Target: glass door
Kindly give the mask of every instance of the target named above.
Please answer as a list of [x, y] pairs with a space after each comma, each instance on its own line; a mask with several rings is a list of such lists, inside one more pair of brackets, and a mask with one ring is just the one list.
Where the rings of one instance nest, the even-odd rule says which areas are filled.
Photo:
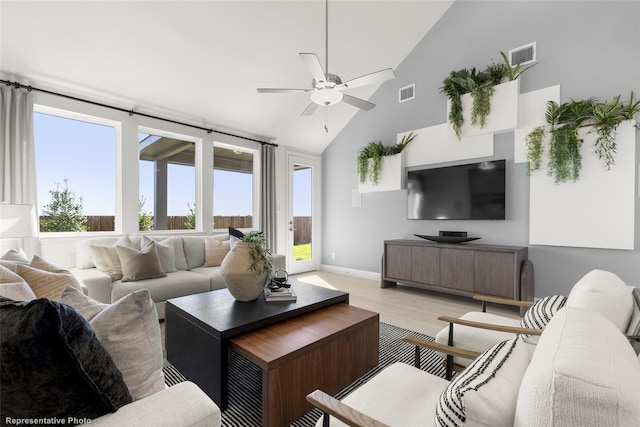
[[288, 209], [287, 232], [287, 271], [292, 274], [315, 270], [319, 268], [320, 253], [318, 241], [320, 204], [319, 189], [319, 161], [317, 157], [288, 154]]

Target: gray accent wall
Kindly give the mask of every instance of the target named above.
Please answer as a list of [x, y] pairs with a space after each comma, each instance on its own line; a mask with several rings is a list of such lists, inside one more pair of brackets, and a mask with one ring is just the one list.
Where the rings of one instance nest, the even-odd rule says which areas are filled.
[[[521, 93], [561, 84], [561, 101], [594, 97], [604, 100], [620, 94], [626, 100], [632, 90], [640, 100], [640, 2], [616, 1], [529, 1], [459, 1], [455, 2], [440, 20], [396, 69], [396, 79], [383, 84], [370, 100], [378, 105], [369, 112], [359, 112], [323, 153], [323, 238], [322, 263], [327, 266], [380, 273], [384, 239], [412, 238], [414, 233], [432, 235], [441, 230], [467, 231], [469, 235], [482, 237], [477, 243], [529, 246], [529, 258], [533, 261], [535, 273], [535, 297], [559, 293], [567, 295], [575, 282], [593, 268], [613, 271], [629, 284], [640, 285], [640, 200], [636, 183], [635, 224], [635, 251], [528, 245], [529, 223], [529, 180], [525, 164], [514, 164], [513, 131], [496, 135], [494, 157], [438, 165], [460, 164], [493, 158], [507, 158], [507, 219], [503, 221], [444, 221], [408, 220], [405, 190], [362, 194], [362, 206], [352, 208], [352, 190], [357, 188], [356, 157], [359, 149], [372, 141], [380, 140], [386, 145], [395, 144], [398, 133], [446, 122], [446, 97], [439, 91], [442, 81], [450, 71], [474, 66], [481, 69], [492, 62], [502, 61], [499, 53], [536, 41], [538, 64], [521, 77]], [[398, 104], [398, 89], [412, 83], [416, 84], [416, 99]], [[636, 164], [640, 164], [640, 147], [636, 145]]]

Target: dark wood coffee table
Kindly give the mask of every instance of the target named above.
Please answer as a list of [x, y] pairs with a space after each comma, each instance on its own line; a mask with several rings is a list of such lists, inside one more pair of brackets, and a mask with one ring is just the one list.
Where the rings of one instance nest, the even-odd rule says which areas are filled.
[[292, 281], [297, 297], [296, 302], [266, 302], [262, 294], [257, 300], [250, 302], [239, 302], [225, 289], [208, 292], [167, 300], [165, 316], [165, 334], [167, 358], [184, 376], [195, 383], [224, 411], [228, 405], [228, 351], [230, 339], [275, 323], [339, 303], [349, 303], [349, 294], [345, 292], [308, 284], [302, 282]]

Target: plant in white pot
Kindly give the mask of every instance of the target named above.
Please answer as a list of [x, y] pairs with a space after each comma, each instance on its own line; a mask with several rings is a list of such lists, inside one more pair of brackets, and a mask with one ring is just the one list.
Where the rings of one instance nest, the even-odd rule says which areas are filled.
[[255, 300], [263, 291], [269, 280], [272, 270], [272, 264], [268, 256], [268, 251], [265, 247], [264, 234], [256, 232], [249, 232], [244, 235], [241, 241], [235, 243], [234, 247], [230, 251], [225, 257], [221, 265], [221, 272], [227, 288], [237, 301], [247, 302]]

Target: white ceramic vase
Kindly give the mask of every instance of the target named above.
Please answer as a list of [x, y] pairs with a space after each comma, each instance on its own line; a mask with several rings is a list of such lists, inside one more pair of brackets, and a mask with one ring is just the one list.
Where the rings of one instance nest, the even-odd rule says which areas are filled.
[[237, 301], [246, 302], [255, 300], [263, 292], [267, 278], [267, 270], [258, 275], [249, 269], [251, 262], [249, 242], [237, 242], [231, 250], [225, 257], [221, 265], [221, 273], [227, 288], [232, 295]]

